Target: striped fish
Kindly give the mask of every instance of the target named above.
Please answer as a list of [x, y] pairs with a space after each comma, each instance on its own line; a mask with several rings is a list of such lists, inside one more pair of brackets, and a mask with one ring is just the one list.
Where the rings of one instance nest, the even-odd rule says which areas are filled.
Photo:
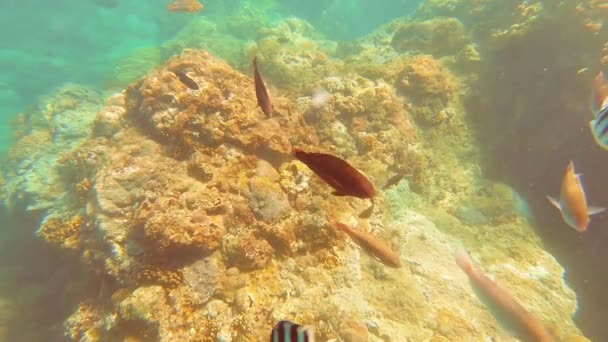
[[315, 342], [313, 329], [309, 327], [305, 327], [289, 321], [283, 320], [277, 323], [272, 330], [270, 338], [270, 342]]
[[604, 149], [608, 149], [608, 82], [605, 77], [603, 72], [599, 72], [593, 79], [592, 109], [595, 114], [594, 118], [590, 122], [590, 128], [593, 136], [597, 144]]
[[593, 120], [590, 121], [590, 126], [592, 134], [597, 144], [604, 149], [608, 149], [608, 106], [606, 106], [599, 111], [598, 111]]

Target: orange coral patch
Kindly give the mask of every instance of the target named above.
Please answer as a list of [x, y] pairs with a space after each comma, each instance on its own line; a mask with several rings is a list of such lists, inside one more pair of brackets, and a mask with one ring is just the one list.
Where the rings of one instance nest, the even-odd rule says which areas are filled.
[[168, 5], [167, 9], [172, 12], [190, 12], [190, 13], [199, 11], [203, 9], [203, 4], [196, 0], [175, 0], [170, 4]]

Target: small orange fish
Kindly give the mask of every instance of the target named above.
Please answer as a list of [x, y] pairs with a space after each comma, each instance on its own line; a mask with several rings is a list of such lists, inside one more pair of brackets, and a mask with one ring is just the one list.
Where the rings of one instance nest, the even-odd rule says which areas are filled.
[[262, 110], [266, 115], [270, 115], [273, 111], [273, 106], [271, 102], [270, 96], [266, 86], [259, 72], [257, 62], [257, 56], [254, 56], [252, 63], [254, 70], [254, 76], [255, 88], [256, 96], [258, 104]]
[[586, 230], [590, 220], [589, 216], [606, 210], [600, 207], [588, 207], [586, 197], [580, 178], [581, 174], [576, 174], [573, 162], [570, 160], [562, 180], [559, 200], [547, 195], [547, 198], [553, 205], [559, 209], [565, 222], [580, 233]]
[[381, 239], [373, 235], [363, 231], [352, 228], [349, 226], [340, 222], [333, 222], [337, 229], [346, 233], [360, 246], [367, 251], [371, 253], [383, 263], [389, 267], [398, 268], [402, 266], [400, 255], [394, 251], [392, 249], [388, 244]]
[[474, 265], [466, 251], [462, 250], [457, 252], [455, 259], [457, 264], [467, 275], [476, 290], [480, 290], [484, 300], [489, 298], [490, 305], [497, 306], [500, 319], [507, 319], [517, 331], [514, 331], [519, 338], [526, 341], [550, 342], [555, 341], [546, 328], [540, 320], [530, 313], [521, 305], [504, 289], [488, 277]]
[[174, 0], [167, 7], [168, 11], [175, 12], [188, 12], [190, 13], [197, 12], [203, 9], [203, 4], [196, 0]]

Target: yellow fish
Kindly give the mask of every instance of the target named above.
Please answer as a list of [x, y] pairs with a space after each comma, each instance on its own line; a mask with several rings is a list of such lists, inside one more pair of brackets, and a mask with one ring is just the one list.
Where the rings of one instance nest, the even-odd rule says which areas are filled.
[[558, 200], [550, 196], [546, 196], [552, 204], [559, 209], [565, 222], [580, 233], [586, 230], [590, 220], [589, 216], [595, 214], [602, 212], [605, 208], [588, 206], [584, 190], [580, 178], [581, 174], [575, 174], [574, 163], [570, 161], [563, 177], [560, 192], [560, 196]]

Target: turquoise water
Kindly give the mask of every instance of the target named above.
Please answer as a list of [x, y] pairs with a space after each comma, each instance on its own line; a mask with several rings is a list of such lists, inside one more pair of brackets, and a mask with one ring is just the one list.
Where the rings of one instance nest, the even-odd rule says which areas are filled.
[[62, 0], [51, 3], [35, 0], [15, 1], [9, 0], [2, 3], [2, 9], [0, 13], [3, 29], [0, 33], [0, 65], [4, 71], [0, 77], [0, 153], [5, 154], [10, 144], [11, 129], [9, 123], [14, 115], [33, 103], [40, 96], [47, 94], [60, 85], [71, 82], [104, 89], [113, 70], [121, 59], [140, 48], [158, 46], [175, 35], [178, 31], [199, 15], [211, 21], [220, 22], [243, 6], [260, 8], [265, 16], [273, 19], [294, 15], [308, 20], [330, 38], [352, 40], [369, 33], [375, 28], [391, 19], [410, 13], [417, 5], [417, 1], [387, 1], [384, 6], [348, 1], [287, 1], [275, 3], [271, 1], [252, 2], [242, 1], [207, 1], [205, 11], [195, 15], [184, 15], [177, 13], [166, 13], [166, 1], [135, 2], [116, 0]]
[[[2, 136], [1, 149], [5, 153], [10, 140], [10, 128], [8, 124], [15, 113], [34, 103], [38, 97], [47, 94], [63, 83], [73, 82], [103, 89], [104, 85], [118, 60], [136, 48], [159, 45], [162, 41], [175, 34], [189, 19], [166, 15], [161, 1], [156, 1], [157, 7], [142, 3], [134, 4], [127, 1], [106, 2], [102, 1], [75, 1], [64, 0], [51, 3], [40, 1], [3, 1], [0, 17], [4, 29], [0, 32], [0, 64], [4, 71], [0, 77], [0, 110], [2, 114], [0, 124]], [[110, 7], [105, 7], [103, 3], [108, 3]]]
[[[546, 195], [558, 196], [566, 164], [573, 159], [577, 173], [584, 173], [587, 203], [608, 208], [604, 177], [608, 173], [607, 152], [595, 143], [588, 127], [593, 78], [608, 62], [605, 9], [593, 2], [581, 4], [577, 1], [365, 0], [207, 0], [197, 13], [167, 11], [170, 1], [90, 0], [5, 0], [0, 2], [0, 271], [0, 341], [267, 341], [272, 325], [283, 319], [314, 326], [323, 341], [513, 341], [521, 320], [495, 315], [491, 296], [485, 298], [473, 272], [486, 273], [543, 323], [558, 341], [608, 341], [605, 256], [608, 244], [605, 213], [593, 216], [586, 232], [577, 232], [566, 225], [559, 211], [548, 203]], [[251, 59], [255, 54], [274, 108], [263, 114], [254, 85]], [[374, 190], [345, 197], [338, 180], [360, 171]], [[294, 148], [330, 153], [316, 169], [297, 155]], [[473, 256], [474, 272], [457, 266], [453, 255], [464, 248]], [[332, 224], [339, 221], [355, 228], [339, 232]], [[342, 165], [337, 176], [325, 169], [331, 163]], [[350, 169], [334, 159], [347, 159]]]

